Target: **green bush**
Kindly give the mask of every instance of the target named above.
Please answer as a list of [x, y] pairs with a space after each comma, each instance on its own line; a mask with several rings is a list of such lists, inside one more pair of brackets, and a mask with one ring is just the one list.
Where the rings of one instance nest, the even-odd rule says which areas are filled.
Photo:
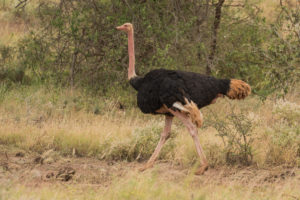
[[253, 121], [249, 119], [245, 113], [232, 110], [232, 113], [225, 118], [220, 118], [213, 114], [206, 119], [206, 127], [210, 126], [215, 128], [218, 132], [217, 136], [221, 136], [224, 146], [224, 156], [227, 164], [234, 164], [239, 163], [245, 165], [250, 165], [252, 161], [253, 157], [253, 152], [252, 148], [253, 138], [252, 134], [253, 128]]

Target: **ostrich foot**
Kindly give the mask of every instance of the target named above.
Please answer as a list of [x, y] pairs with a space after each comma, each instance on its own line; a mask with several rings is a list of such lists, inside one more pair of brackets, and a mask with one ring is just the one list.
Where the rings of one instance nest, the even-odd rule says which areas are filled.
[[208, 170], [208, 165], [203, 165], [205, 166], [201, 166], [195, 173], [195, 175], [203, 175], [206, 170]]
[[153, 163], [147, 163], [143, 165], [143, 166], [138, 169], [141, 173], [142, 172], [148, 169], [148, 168], [152, 168], [153, 167]]

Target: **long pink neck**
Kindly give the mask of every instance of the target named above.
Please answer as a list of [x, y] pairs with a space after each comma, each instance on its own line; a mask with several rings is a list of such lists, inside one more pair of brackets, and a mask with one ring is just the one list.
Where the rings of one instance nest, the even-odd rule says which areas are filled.
[[128, 80], [129, 80], [134, 77], [136, 76], [135, 69], [135, 60], [134, 43], [134, 36], [133, 29], [131, 29], [128, 33], [128, 47], [129, 61], [128, 76]]

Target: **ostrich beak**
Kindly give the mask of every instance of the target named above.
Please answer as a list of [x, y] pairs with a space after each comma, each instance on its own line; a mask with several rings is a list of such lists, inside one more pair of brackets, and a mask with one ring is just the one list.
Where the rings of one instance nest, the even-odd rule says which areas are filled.
[[122, 30], [123, 27], [121, 26], [117, 26], [116, 29], [118, 30]]

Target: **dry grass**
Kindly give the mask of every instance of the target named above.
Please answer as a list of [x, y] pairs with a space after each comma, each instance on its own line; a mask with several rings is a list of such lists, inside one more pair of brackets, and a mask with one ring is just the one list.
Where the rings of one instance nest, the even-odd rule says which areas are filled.
[[[264, 182], [260, 183], [255, 181], [262, 179], [264, 175], [259, 175], [249, 176], [249, 173], [266, 173], [262, 171], [258, 171], [240, 170], [244, 172], [240, 174], [237, 170], [227, 171], [223, 174], [214, 172], [208, 175], [201, 177], [196, 177], [191, 174], [185, 174], [171, 168], [160, 165], [155, 169], [144, 173], [140, 173], [131, 168], [126, 168], [128, 171], [119, 176], [115, 176], [109, 183], [100, 181], [100, 177], [96, 180], [98, 184], [92, 182], [84, 183], [73, 181], [69, 183], [65, 183], [46, 181], [42, 182], [34, 179], [33, 184], [25, 183], [17, 183], [17, 181], [6, 181], [5, 184], [0, 184], [0, 195], [1, 199], [90, 199], [169, 199], [256, 199], [273, 199], [277, 200], [286, 199], [296, 199], [300, 198], [298, 177], [288, 177], [284, 180], [280, 180], [277, 182], [270, 183]], [[254, 178], [246, 183], [243, 183], [242, 179], [250, 179]], [[230, 176], [231, 180], [225, 178]]]
[[27, 33], [26, 25], [22, 22], [16, 23], [17, 22], [0, 21], [0, 28], [1, 26], [0, 33], [0, 40], [2, 45], [14, 44], [20, 37]]
[[286, 199], [297, 199], [299, 195], [297, 188], [293, 182], [278, 186], [264, 187], [259, 188], [250, 186], [246, 187], [234, 183], [228, 186], [220, 185], [209, 185], [199, 188], [177, 183], [171, 183], [149, 175], [138, 175], [134, 174], [130, 179], [122, 179], [115, 183], [109, 189], [105, 188], [96, 188], [91, 186], [61, 185], [55, 185], [47, 187], [37, 188], [28, 188], [18, 185], [3, 192], [2, 195], [3, 199], [8, 199], [12, 200], [17, 199], [86, 199], [110, 199], [114, 200], [121, 199], [150, 199], [148, 200], [159, 199], [163, 200], [174, 199], [182, 200], [197, 199], [201, 200], [208, 199], [255, 199], [260, 200], [269, 199], [279, 200]]
[[[17, 0], [0, 0], [0, 45], [14, 45], [19, 39], [23, 37], [30, 32], [30, 30], [38, 27], [37, 22], [36, 15], [35, 17], [36, 8], [40, 0], [32, 0], [28, 1], [25, 7], [20, 6], [20, 9], [15, 7], [21, 2]], [[57, 2], [57, 0], [52, 1]]]
[[262, 10], [263, 15], [268, 21], [273, 22], [276, 20], [276, 12], [278, 12], [279, 0], [278, 1], [276, 0], [263, 0], [262, 2], [261, 0], [260, 7]]
[[[21, 88], [5, 93], [0, 108], [0, 143], [19, 147], [27, 151], [32, 151], [41, 153], [49, 149], [55, 149], [65, 155], [70, 155], [75, 151], [77, 156], [91, 156], [111, 160], [145, 160], [150, 156], [158, 141], [160, 132], [164, 125], [162, 116], [143, 115], [137, 108], [129, 108], [125, 110], [118, 109], [118, 103], [105, 99], [95, 99], [78, 92], [71, 94], [66, 90], [35, 88]], [[273, 165], [299, 166], [299, 147], [300, 143], [299, 132], [299, 126], [300, 108], [299, 104], [288, 101], [277, 101], [269, 100], [262, 102], [253, 96], [243, 101], [233, 101], [225, 99], [218, 100], [218, 103], [203, 109], [204, 117], [204, 128], [199, 130], [199, 135], [211, 165], [222, 165], [226, 163], [226, 147], [215, 127], [220, 121], [224, 121], [232, 112], [244, 112], [254, 128], [248, 137], [252, 139], [253, 159], [253, 164], [262, 167]], [[161, 158], [186, 167], [193, 165], [198, 160], [195, 151], [193, 142], [183, 125], [176, 120], [172, 128], [173, 137], [169, 142]], [[222, 125], [234, 130], [226, 121]], [[293, 97], [296, 103], [299, 97]]]

